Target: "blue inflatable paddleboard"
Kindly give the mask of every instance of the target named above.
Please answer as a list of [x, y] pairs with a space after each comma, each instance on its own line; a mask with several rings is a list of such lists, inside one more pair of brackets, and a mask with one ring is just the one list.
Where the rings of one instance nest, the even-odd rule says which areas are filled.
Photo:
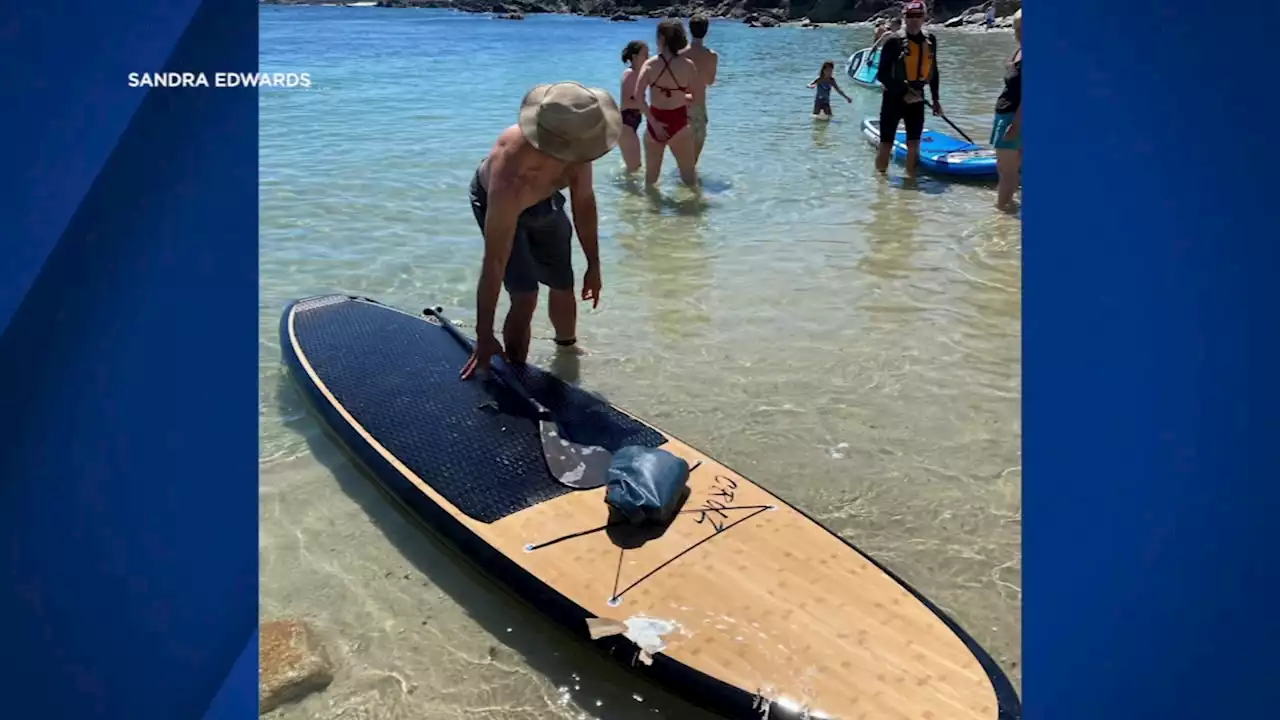
[[882, 90], [882, 87], [876, 79], [880, 52], [878, 48], [874, 52], [870, 52], [870, 48], [865, 48], [854, 53], [848, 60], [846, 70], [848, 76], [857, 84], [865, 87]]
[[[920, 166], [930, 172], [938, 175], [964, 177], [978, 179], [997, 179], [996, 151], [927, 128], [922, 132], [919, 162]], [[863, 134], [872, 145], [880, 144], [880, 124], [878, 119], [865, 119], [862, 124]], [[905, 131], [898, 129], [894, 143], [894, 158], [900, 161], [906, 159], [907, 151]]]

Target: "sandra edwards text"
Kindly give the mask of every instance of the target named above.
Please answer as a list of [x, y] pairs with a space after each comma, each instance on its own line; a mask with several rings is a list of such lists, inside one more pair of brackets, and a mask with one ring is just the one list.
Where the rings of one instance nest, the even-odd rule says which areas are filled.
[[173, 72], [143, 73], [131, 72], [128, 76], [129, 87], [159, 87], [163, 88], [186, 87], [249, 88], [265, 87], [310, 88], [311, 84], [309, 73], [255, 73], [221, 72], [210, 73], [196, 72]]

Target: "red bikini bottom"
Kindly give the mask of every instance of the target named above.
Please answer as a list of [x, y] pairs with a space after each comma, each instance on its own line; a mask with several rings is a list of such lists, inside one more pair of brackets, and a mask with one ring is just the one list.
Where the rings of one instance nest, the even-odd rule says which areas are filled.
[[[664, 109], [651, 106], [650, 109], [655, 120], [663, 124], [666, 130], [668, 140], [687, 126], [689, 122], [688, 105], [682, 105], [676, 108]], [[647, 127], [649, 134], [656, 140], [660, 139], [654, 133], [653, 123], [649, 123]], [[659, 141], [666, 142], [666, 140]]]

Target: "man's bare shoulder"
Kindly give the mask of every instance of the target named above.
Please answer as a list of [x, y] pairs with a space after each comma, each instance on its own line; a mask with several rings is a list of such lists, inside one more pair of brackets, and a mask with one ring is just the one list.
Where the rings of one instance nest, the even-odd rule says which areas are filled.
[[[500, 133], [488, 157], [488, 166], [486, 174], [491, 184], [494, 179], [502, 180], [512, 180], [519, 176], [524, 164], [523, 155], [529, 146], [518, 125], [512, 125]], [[498, 175], [495, 179], [495, 170]]]
[[705, 46], [699, 47], [691, 47], [686, 49], [682, 54], [688, 57], [695, 62], [702, 59], [718, 59], [718, 53], [714, 50]]

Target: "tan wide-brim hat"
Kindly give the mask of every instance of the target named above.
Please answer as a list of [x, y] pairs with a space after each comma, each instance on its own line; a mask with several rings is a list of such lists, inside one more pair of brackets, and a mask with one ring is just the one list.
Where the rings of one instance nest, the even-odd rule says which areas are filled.
[[621, 133], [621, 116], [615, 101], [606, 90], [595, 88], [588, 88], [576, 82], [560, 82], [535, 86], [524, 96], [519, 116], [519, 126], [526, 139], [538, 150], [559, 160], [572, 163], [587, 163], [604, 156], [615, 146]]

